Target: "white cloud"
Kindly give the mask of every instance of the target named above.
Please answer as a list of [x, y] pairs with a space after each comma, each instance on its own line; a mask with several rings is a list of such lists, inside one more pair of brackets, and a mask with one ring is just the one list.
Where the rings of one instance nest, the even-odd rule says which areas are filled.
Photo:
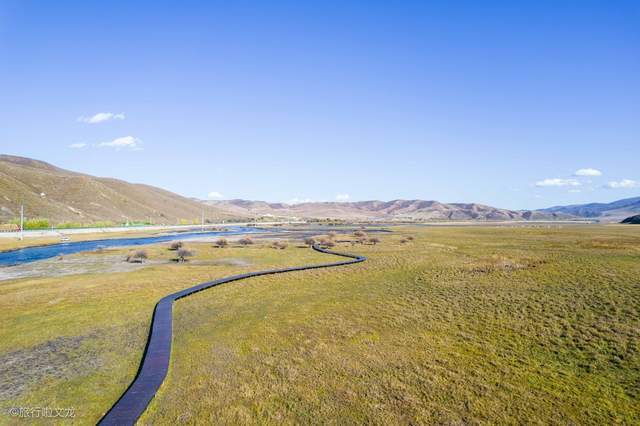
[[211, 199], [221, 199], [225, 196], [219, 192], [215, 191], [212, 191], [208, 193], [208, 198]]
[[582, 191], [579, 189], [571, 189], [567, 191], [570, 193], [579, 193]]
[[112, 120], [125, 120], [125, 114], [123, 113], [100, 112], [90, 117], [83, 116], [79, 117], [76, 121], [91, 124], [96, 124]]
[[346, 201], [350, 198], [349, 194], [339, 194], [335, 197], [337, 201]]
[[142, 150], [141, 143], [140, 139], [136, 138], [132, 136], [127, 136], [123, 137], [117, 138], [109, 142], [103, 142], [98, 144], [98, 146], [103, 147], [112, 147], [118, 150], [124, 148], [135, 150]]
[[611, 181], [607, 183], [606, 187], [612, 189], [625, 189], [640, 188], [640, 182], [629, 179], [623, 179], [619, 181]]
[[286, 204], [297, 204], [313, 202], [313, 200], [309, 198], [303, 198], [305, 199], [298, 198], [295, 198], [288, 200]]
[[574, 176], [593, 177], [602, 176], [602, 172], [599, 170], [592, 168], [584, 168], [577, 170], [574, 174]]
[[71, 144], [67, 147], [74, 149], [81, 149], [87, 146], [87, 144], [85, 143], [75, 143]]
[[540, 187], [553, 187], [574, 186], [579, 186], [582, 184], [578, 180], [574, 179], [550, 178], [545, 179], [535, 183], [535, 186]]

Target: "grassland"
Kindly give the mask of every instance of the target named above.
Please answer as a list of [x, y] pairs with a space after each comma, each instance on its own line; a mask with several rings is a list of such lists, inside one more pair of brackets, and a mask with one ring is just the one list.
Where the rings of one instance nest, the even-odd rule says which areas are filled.
[[[173, 361], [167, 380], [141, 420], [142, 424], [201, 423], [451, 423], [637, 424], [640, 420], [640, 227], [577, 226], [560, 228], [397, 228], [376, 246], [339, 243], [335, 249], [362, 253], [370, 258], [366, 263], [337, 269], [300, 272], [279, 276], [257, 278], [200, 293], [175, 304]], [[292, 245], [284, 251], [265, 247], [214, 249], [205, 244], [192, 245], [199, 254], [190, 265], [162, 264], [127, 273], [16, 280], [0, 283], [0, 408], [14, 406], [76, 407], [78, 423], [94, 423], [126, 387], [134, 375], [141, 355], [153, 305], [161, 296], [202, 281], [242, 271], [326, 261], [327, 257]], [[151, 258], [170, 258], [165, 245], [147, 248]], [[413, 242], [400, 243], [403, 234], [416, 236]]]

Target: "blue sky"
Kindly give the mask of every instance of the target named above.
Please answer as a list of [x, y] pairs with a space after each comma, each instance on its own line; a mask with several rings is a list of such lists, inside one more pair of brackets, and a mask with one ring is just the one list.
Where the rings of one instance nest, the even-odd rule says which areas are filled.
[[4, 0], [0, 4], [0, 152], [38, 158], [72, 170], [156, 185], [189, 196], [259, 199], [267, 201], [418, 198], [454, 202], [479, 202], [507, 208], [533, 208], [561, 204], [612, 200], [640, 194], [640, 1], [432, 2], [143, 2], [45, 2]]

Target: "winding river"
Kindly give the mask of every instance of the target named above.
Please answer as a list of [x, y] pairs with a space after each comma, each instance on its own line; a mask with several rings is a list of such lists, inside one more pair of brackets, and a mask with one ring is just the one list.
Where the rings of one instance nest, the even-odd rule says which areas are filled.
[[169, 233], [156, 236], [128, 238], [119, 238], [61, 243], [42, 246], [30, 247], [14, 250], [4, 252], [0, 252], [0, 267], [5, 266], [12, 266], [46, 259], [58, 256], [97, 250], [102, 248], [136, 246], [178, 240], [183, 240], [196, 238], [244, 234], [250, 233], [263, 232], [261, 228], [249, 227], [231, 226], [225, 228], [225, 231], [212, 231], [181, 233]]

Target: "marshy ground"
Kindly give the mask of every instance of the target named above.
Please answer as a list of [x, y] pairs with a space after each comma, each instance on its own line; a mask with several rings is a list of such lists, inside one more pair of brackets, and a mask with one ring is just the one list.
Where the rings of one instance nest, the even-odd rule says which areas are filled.
[[[640, 423], [640, 228], [611, 226], [566, 226], [562, 228], [490, 227], [449, 228], [395, 227], [393, 234], [379, 233], [380, 244], [354, 245], [339, 234], [335, 250], [366, 255], [368, 262], [335, 269], [298, 272], [228, 284], [178, 301], [174, 309], [174, 342], [170, 374], [140, 422], [147, 424], [215, 422], [220, 423], [568, 423], [591, 424]], [[143, 352], [153, 307], [162, 296], [207, 280], [247, 271], [329, 261], [327, 257], [292, 242], [283, 250], [272, 249], [266, 240], [247, 247], [213, 248], [211, 242], [187, 242], [197, 254], [183, 265], [171, 261], [174, 254], [163, 244], [145, 247], [151, 262], [123, 271], [87, 271], [66, 276], [13, 279], [0, 282], [0, 408], [19, 406], [75, 407], [77, 424], [94, 424], [132, 381]], [[128, 249], [74, 255], [85, 262], [96, 257], [123, 259]], [[409, 235], [416, 239], [401, 243]]]

